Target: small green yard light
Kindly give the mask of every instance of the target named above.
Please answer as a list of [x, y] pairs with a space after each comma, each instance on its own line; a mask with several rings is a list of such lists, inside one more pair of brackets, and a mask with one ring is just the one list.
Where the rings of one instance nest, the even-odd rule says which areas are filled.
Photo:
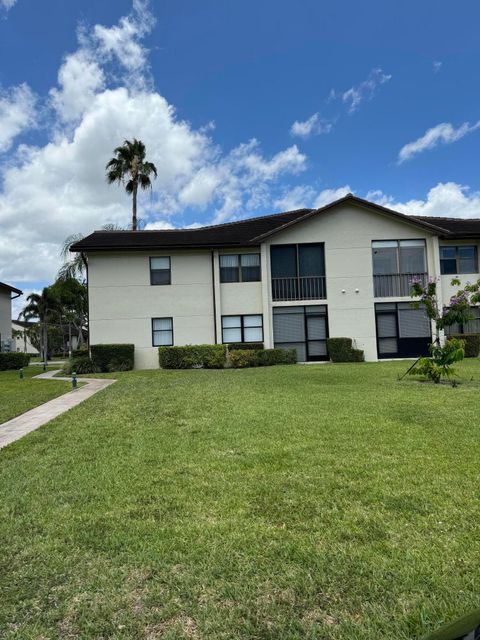
[[24, 372], [23, 368], [20, 368], [19, 373], [19, 377], [22, 381], [24, 378]]
[[72, 388], [75, 389], [77, 388], [77, 373], [74, 371], [72, 371]]

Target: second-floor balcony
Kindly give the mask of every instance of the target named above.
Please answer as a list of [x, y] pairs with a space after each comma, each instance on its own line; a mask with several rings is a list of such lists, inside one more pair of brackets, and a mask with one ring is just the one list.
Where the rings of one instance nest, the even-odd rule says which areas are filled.
[[313, 300], [326, 299], [326, 280], [325, 276], [299, 276], [295, 277], [272, 278], [272, 297], [273, 301], [284, 301]]
[[412, 287], [412, 280], [419, 280], [424, 284], [426, 284], [428, 278], [428, 274], [424, 272], [420, 273], [405, 273], [373, 275], [374, 285], [374, 295], [376, 298], [397, 297], [405, 297], [410, 296]]

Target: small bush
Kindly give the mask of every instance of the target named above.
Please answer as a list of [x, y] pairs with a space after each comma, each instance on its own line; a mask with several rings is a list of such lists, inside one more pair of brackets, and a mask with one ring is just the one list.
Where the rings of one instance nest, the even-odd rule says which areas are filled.
[[229, 351], [236, 350], [261, 350], [265, 347], [263, 343], [248, 343], [244, 342], [246, 343], [232, 343], [228, 344], [228, 349]]
[[19, 352], [0, 352], [0, 370], [18, 370], [29, 365], [31, 355]]
[[71, 356], [75, 358], [75, 357], [79, 357], [88, 356], [88, 350], [86, 345], [84, 345], [84, 346], [78, 349], [76, 349], [72, 350]]
[[297, 361], [297, 353], [295, 349], [286, 349], [277, 348], [273, 349], [265, 349], [257, 351], [257, 366], [272, 366], [282, 364], [295, 364]]
[[159, 347], [159, 359], [160, 367], [166, 369], [179, 369], [202, 368], [216, 369], [223, 368], [226, 362], [226, 355], [227, 351], [225, 345], [187, 345], [176, 347]]
[[352, 338], [339, 337], [337, 338], [331, 338], [327, 339], [327, 349], [332, 362], [364, 362], [364, 353], [362, 350], [354, 349], [352, 346]]
[[229, 359], [232, 367], [237, 368], [243, 368], [254, 367], [258, 365], [257, 356], [258, 351], [251, 349], [238, 349], [236, 350], [229, 351]]
[[78, 356], [72, 359], [65, 364], [62, 370], [65, 375], [71, 375], [73, 371], [78, 374], [82, 374], [99, 373], [100, 369], [96, 363], [88, 356]]
[[134, 363], [134, 344], [97, 344], [91, 346], [91, 357], [101, 372], [107, 372], [119, 369], [114, 369], [115, 363], [122, 363], [122, 366], [128, 368], [122, 368], [122, 370], [129, 370], [133, 369]]
[[465, 358], [474, 357], [478, 357], [480, 354], [480, 334], [456, 334], [451, 336], [447, 339], [455, 339], [462, 340], [464, 343]]

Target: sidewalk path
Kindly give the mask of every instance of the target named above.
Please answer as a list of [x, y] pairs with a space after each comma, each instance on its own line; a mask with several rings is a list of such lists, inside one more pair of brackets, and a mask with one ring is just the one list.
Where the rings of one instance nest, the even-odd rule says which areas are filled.
[[[4, 447], [43, 425], [107, 387], [115, 382], [115, 380], [107, 379], [81, 378], [78, 383], [85, 383], [80, 387], [26, 412], [0, 425], [0, 448]], [[58, 371], [53, 370], [39, 375], [33, 378], [62, 380], [71, 381], [68, 377], [53, 377]]]

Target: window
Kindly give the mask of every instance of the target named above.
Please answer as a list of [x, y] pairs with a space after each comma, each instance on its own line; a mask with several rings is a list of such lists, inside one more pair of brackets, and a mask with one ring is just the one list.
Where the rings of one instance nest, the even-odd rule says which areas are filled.
[[375, 305], [377, 332], [377, 342], [379, 358], [402, 357], [408, 358], [423, 355], [428, 355], [428, 346], [431, 340], [431, 324], [423, 308], [415, 309], [411, 303], [380, 303]]
[[152, 318], [152, 346], [173, 346], [173, 319], [171, 318]]
[[441, 273], [445, 275], [450, 275], [466, 273], [478, 273], [477, 247], [474, 245], [461, 245], [457, 246], [440, 246], [440, 255]]
[[150, 285], [171, 285], [171, 264], [170, 257], [150, 257]]
[[326, 299], [325, 271], [324, 248], [323, 243], [304, 243], [306, 244], [278, 245], [271, 246], [272, 299], [277, 301]]
[[301, 362], [325, 360], [328, 358], [327, 351], [328, 326], [326, 305], [314, 305], [310, 306], [288, 306], [273, 307], [273, 335], [275, 348], [295, 349], [297, 353], [297, 360]]
[[220, 260], [220, 281], [223, 283], [261, 281], [260, 266], [260, 254], [244, 254], [234, 255], [227, 254], [219, 256]]
[[451, 326], [445, 328], [445, 335], [465, 334], [480, 333], [480, 307], [476, 306], [470, 308], [471, 319], [462, 325], [457, 323]]
[[239, 315], [237, 316], [222, 316], [222, 342], [226, 344], [230, 343], [255, 342], [263, 342], [263, 315]]
[[425, 241], [421, 239], [419, 240], [381, 241], [376, 241], [372, 242], [373, 265], [373, 271], [374, 275], [410, 274], [420, 274], [426, 272], [426, 258]]

